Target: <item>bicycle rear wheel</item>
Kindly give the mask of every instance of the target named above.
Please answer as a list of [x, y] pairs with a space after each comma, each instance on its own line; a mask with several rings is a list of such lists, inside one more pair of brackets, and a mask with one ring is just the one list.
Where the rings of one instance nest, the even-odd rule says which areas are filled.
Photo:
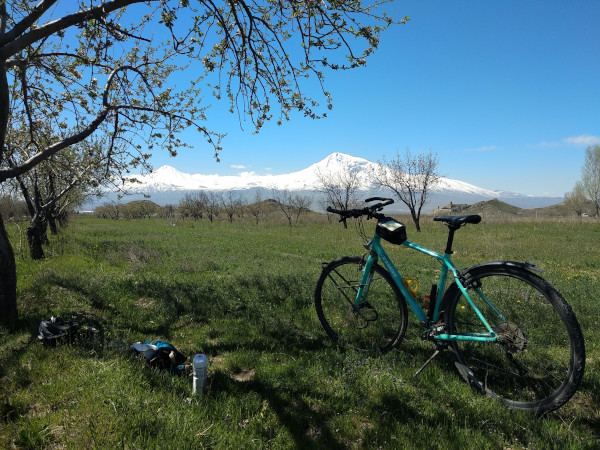
[[356, 307], [355, 302], [363, 271], [364, 262], [361, 257], [344, 257], [329, 263], [323, 270], [316, 286], [314, 299], [317, 314], [322, 325], [329, 336], [359, 350], [386, 352], [401, 342], [407, 327], [407, 308], [405, 300], [388, 272], [378, 264], [373, 264], [372, 277], [366, 296]]
[[[571, 398], [580, 384], [584, 373], [585, 359], [584, 341], [579, 324], [572, 310], [561, 295], [546, 280], [515, 264], [498, 262], [470, 268], [464, 275], [467, 282], [469, 294], [499, 338], [493, 343], [458, 341], [450, 344], [450, 350], [458, 370], [465, 380], [478, 389], [507, 403], [509, 407], [539, 414], [557, 409]], [[444, 299], [446, 308], [446, 322], [449, 333], [475, 333], [487, 331], [456, 285], [452, 284], [449, 288]]]

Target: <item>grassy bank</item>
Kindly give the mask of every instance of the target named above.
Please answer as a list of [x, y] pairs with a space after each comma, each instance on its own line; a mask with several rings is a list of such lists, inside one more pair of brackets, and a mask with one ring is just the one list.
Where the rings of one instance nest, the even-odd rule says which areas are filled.
[[[323, 261], [365, 252], [354, 230], [312, 219], [292, 228], [275, 223], [177, 222], [156, 219], [114, 221], [83, 217], [76, 220], [53, 241], [45, 261], [31, 261], [19, 246], [18, 228], [9, 226], [17, 252], [20, 329], [0, 334], [0, 447], [137, 448], [171, 448], [394, 447], [443, 448], [598, 447], [600, 443], [600, 369], [598, 365], [600, 333], [595, 325], [600, 314], [600, 227], [593, 223], [499, 223], [470, 226], [457, 232], [455, 261], [460, 268], [491, 259], [530, 260], [542, 267], [547, 278], [575, 309], [586, 338], [587, 368], [582, 388], [560, 411], [541, 418], [509, 411], [492, 400], [474, 393], [452, 368], [448, 355], [438, 358], [416, 379], [413, 374], [433, 352], [433, 346], [420, 340], [420, 332], [412, 315], [406, 340], [397, 350], [382, 356], [368, 356], [337, 347], [326, 338], [312, 306], [313, 289]], [[167, 339], [186, 354], [207, 353], [210, 362], [208, 394], [192, 398], [190, 375], [175, 376], [147, 368], [144, 363], [111, 343], [130, 343], [155, 338]], [[75, 312], [102, 326], [107, 335], [105, 350], [98, 352], [76, 346], [45, 348], [35, 340], [40, 319]], [[405, 276], [417, 276], [423, 287], [435, 281], [438, 265], [405, 249], [395, 248], [389, 252]], [[442, 251], [447, 228], [427, 222], [418, 236], [409, 225], [409, 239]]]

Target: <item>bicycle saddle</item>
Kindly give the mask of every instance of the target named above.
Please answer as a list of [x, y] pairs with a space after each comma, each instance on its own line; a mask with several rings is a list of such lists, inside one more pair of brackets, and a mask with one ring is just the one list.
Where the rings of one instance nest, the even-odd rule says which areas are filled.
[[476, 224], [481, 222], [481, 215], [462, 215], [460, 216], [440, 216], [434, 217], [433, 221], [440, 221], [446, 223], [450, 227], [456, 229], [461, 227], [466, 224]]

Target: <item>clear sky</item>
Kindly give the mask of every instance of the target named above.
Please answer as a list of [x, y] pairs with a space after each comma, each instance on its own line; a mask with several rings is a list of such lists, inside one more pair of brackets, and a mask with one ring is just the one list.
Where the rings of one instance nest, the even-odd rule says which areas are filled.
[[167, 164], [187, 173], [215, 173], [227, 175], [251, 171], [261, 174], [282, 174], [300, 170], [336, 151], [378, 162], [384, 155], [388, 159], [408, 148], [413, 152], [433, 151], [438, 154], [441, 175], [474, 184], [483, 188], [508, 190], [524, 194], [562, 196], [580, 177], [585, 148], [600, 141], [600, 0], [480, 1], [397, 1], [391, 7], [397, 17], [410, 16], [410, 21], [405, 25], [391, 27], [382, 36], [378, 51], [369, 59], [366, 67], [350, 71], [326, 73], [327, 88], [333, 95], [334, 107], [326, 119], [315, 121], [298, 115], [281, 126], [269, 122], [257, 136], [250, 122], [240, 124], [238, 116], [222, 112], [228, 106], [208, 97], [213, 106], [208, 112], [208, 128], [229, 133], [222, 143], [221, 162], [215, 163], [212, 150], [199, 135], [184, 135], [195, 148], [182, 150], [174, 159], [158, 151], [151, 161], [155, 168]]

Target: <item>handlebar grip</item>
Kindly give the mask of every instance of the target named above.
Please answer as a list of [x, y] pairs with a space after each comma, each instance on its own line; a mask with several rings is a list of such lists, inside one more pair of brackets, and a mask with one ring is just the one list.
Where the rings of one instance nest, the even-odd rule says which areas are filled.
[[384, 206], [389, 205], [394, 203], [394, 200], [390, 198], [376, 197], [373, 197], [366, 199], [365, 202], [377, 201], [381, 201], [381, 206]]
[[368, 212], [366, 208], [362, 210], [356, 209], [341, 210], [335, 209], [330, 206], [326, 208], [328, 212], [337, 214], [341, 216], [343, 220], [344, 219], [351, 217], [355, 217], [356, 218], [367, 213]]

